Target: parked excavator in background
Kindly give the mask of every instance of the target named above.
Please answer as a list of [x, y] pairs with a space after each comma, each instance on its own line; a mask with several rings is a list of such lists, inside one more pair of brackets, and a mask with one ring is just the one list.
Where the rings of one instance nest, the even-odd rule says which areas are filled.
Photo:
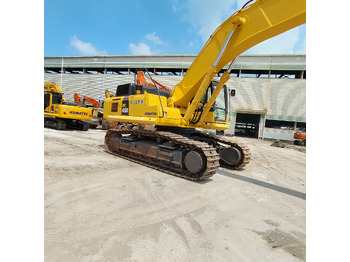
[[105, 122], [106, 122], [103, 118], [103, 101], [98, 101], [90, 97], [80, 95], [76, 93], [74, 93], [74, 99], [75, 103], [84, 105], [92, 109], [92, 116], [91, 120], [87, 121], [90, 125], [90, 128], [95, 128], [102, 125], [102, 129], [106, 129], [106, 125]]
[[306, 146], [306, 131], [301, 130], [296, 132], [295, 132], [293, 136], [294, 140], [295, 138], [294, 143], [296, 145], [301, 145]]
[[114, 97], [116, 96], [107, 89], [105, 91], [105, 97], [107, 98]]
[[64, 97], [63, 93], [60, 87], [53, 83], [44, 81], [44, 126], [50, 128], [62, 130], [69, 129], [81, 130], [85, 131], [89, 129], [89, 125], [86, 121], [91, 120], [92, 116], [92, 109], [72, 103], [68, 103]]
[[[86, 105], [85, 104], [87, 103], [90, 104], [95, 108], [101, 108], [100, 103], [96, 100], [92, 98], [85, 96], [81, 96], [76, 93], [74, 93], [74, 99], [75, 103], [82, 104]], [[103, 102], [101, 103], [102, 105], [103, 103]]]
[[152, 83], [146, 81], [145, 76], [143, 71], [138, 71], [137, 75], [136, 84], [141, 85], [145, 85], [161, 89], [170, 92], [170, 90], [165, 86], [161, 84], [149, 76], [148, 77], [151, 81]]
[[[242, 143], [226, 138], [198, 131], [198, 129], [221, 130], [228, 130], [228, 93], [225, 83], [229, 80], [231, 70], [235, 60], [242, 52], [263, 41], [302, 24], [306, 22], [306, 0], [258, 0], [249, 5], [250, 1], [221, 24], [211, 36], [187, 71], [181, 82], [174, 86], [171, 92], [160, 88], [152, 81], [155, 87], [144, 84], [133, 83], [118, 85], [115, 96], [106, 98], [104, 108], [104, 119], [116, 123], [116, 128], [108, 130], [105, 137], [106, 150], [110, 153], [173, 175], [195, 181], [205, 179], [214, 175], [220, 165], [226, 167], [234, 169], [241, 169], [249, 163], [251, 155], [249, 149]], [[221, 69], [230, 63], [229, 67], [222, 75], [219, 81], [212, 79], [219, 73]]]

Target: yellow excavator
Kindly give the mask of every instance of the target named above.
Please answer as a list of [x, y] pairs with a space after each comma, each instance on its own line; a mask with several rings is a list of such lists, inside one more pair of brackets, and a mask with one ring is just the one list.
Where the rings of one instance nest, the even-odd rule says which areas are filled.
[[[105, 138], [106, 149], [110, 153], [173, 175], [196, 181], [205, 179], [214, 175], [220, 165], [232, 169], [241, 169], [249, 163], [251, 155], [249, 150], [244, 144], [219, 136], [213, 135], [198, 131], [198, 129], [224, 130], [228, 129], [228, 97], [226, 83], [230, 77], [230, 72], [237, 57], [243, 52], [261, 42], [300, 25], [306, 23], [306, 0], [257, 0], [253, 4], [251, 0], [221, 24], [211, 36], [187, 71], [181, 82], [175, 85], [171, 92], [156, 87], [134, 83], [119, 85], [114, 96], [105, 99], [104, 118], [109, 122], [117, 123], [116, 127], [107, 131]], [[214, 76], [225, 66], [230, 63], [229, 67], [222, 75], [219, 81], [213, 80]]]
[[80, 130], [85, 131], [89, 129], [89, 124], [83, 121], [91, 120], [92, 116], [92, 110], [84, 106], [73, 103], [68, 103], [64, 97], [63, 93], [60, 87], [53, 83], [44, 81], [44, 127], [61, 130], [70, 129]]

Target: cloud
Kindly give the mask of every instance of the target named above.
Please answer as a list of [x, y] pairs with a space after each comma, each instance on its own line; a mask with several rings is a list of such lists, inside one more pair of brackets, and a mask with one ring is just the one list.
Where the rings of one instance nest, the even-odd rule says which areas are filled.
[[301, 41], [301, 42], [296, 44], [294, 47], [293, 53], [298, 54], [306, 54], [306, 37], [304, 37]]
[[[247, 50], [244, 54], [293, 54], [297, 53], [301, 54], [305, 54], [305, 43], [302, 39], [306, 37], [299, 33], [299, 27], [297, 27], [272, 38], [265, 41]], [[303, 45], [303, 41], [304, 43], [304, 48]]]
[[151, 41], [156, 44], [164, 44], [164, 42], [160, 40], [160, 39], [157, 35], [156, 37], [156, 32], [153, 32], [151, 35], [150, 33], [145, 36], [145, 38]]
[[[188, 0], [184, 3], [177, 0], [173, 0], [173, 5], [177, 7], [172, 10], [182, 15], [182, 20], [191, 23], [190, 31], [195, 32], [201, 39], [203, 44], [206, 42], [219, 25], [223, 23], [226, 19], [245, 4], [249, 0], [223, 0], [219, 1], [207, 0]], [[271, 39], [265, 41], [246, 51], [245, 54], [282, 54], [305, 53], [305, 29], [301, 25], [300, 29], [296, 28], [282, 34]]]
[[129, 47], [132, 53], [132, 55], [152, 55], [152, 53], [149, 47], [145, 43], [141, 42], [137, 45], [133, 44], [135, 43], [131, 43], [130, 42]]
[[[181, 11], [182, 17], [183, 20], [189, 22], [191, 25], [191, 31], [195, 31], [197, 35], [201, 37], [202, 42], [205, 43], [218, 26], [230, 16], [235, 10], [235, 5], [241, 1], [225, 0], [216, 1], [210, 0], [189, 0], [185, 3], [179, 5], [176, 11]], [[175, 11], [175, 9], [172, 10]]]
[[[129, 48], [131, 51], [132, 55], [154, 55], [154, 52], [152, 52], [149, 46], [143, 42], [139, 42], [139, 44], [137, 45], [133, 43], [131, 43], [129, 44]], [[164, 42], [160, 40], [161, 39], [157, 36], [155, 30], [153, 33], [149, 33], [144, 37], [148, 40], [155, 44], [161, 45], [165, 43]]]
[[298, 41], [295, 43], [293, 51], [298, 54], [306, 54], [306, 24], [301, 25], [303, 26], [298, 27], [298, 33], [299, 31], [298, 37]]
[[91, 43], [87, 43], [80, 40], [80, 38], [79, 40], [75, 34], [74, 36], [70, 38], [70, 45], [76, 48], [81, 55], [106, 55], [108, 51], [104, 50], [100, 51], [95, 48]]

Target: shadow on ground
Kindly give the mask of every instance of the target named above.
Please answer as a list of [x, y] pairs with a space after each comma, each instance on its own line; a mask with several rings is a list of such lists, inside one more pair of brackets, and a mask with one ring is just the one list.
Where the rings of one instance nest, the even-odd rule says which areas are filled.
[[269, 183], [252, 178], [247, 177], [222, 170], [219, 170], [215, 173], [222, 175], [236, 179], [250, 183], [260, 186], [279, 192], [292, 196], [302, 199], [306, 200], [306, 194], [298, 191], [279, 186]]

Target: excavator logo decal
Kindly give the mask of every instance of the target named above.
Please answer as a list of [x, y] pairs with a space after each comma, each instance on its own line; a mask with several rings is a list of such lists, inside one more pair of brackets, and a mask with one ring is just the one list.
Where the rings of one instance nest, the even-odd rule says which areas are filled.
[[152, 115], [156, 116], [158, 114], [155, 112], [145, 112], [145, 115]]
[[70, 111], [69, 111], [69, 114], [83, 115], [87, 116], [88, 114], [85, 112]]
[[122, 115], [129, 115], [129, 101], [128, 96], [126, 100], [124, 97], [122, 104], [122, 108], [121, 111]]
[[144, 104], [144, 100], [143, 99], [141, 100], [132, 100], [131, 99], [130, 104], [139, 104], [143, 105]]

